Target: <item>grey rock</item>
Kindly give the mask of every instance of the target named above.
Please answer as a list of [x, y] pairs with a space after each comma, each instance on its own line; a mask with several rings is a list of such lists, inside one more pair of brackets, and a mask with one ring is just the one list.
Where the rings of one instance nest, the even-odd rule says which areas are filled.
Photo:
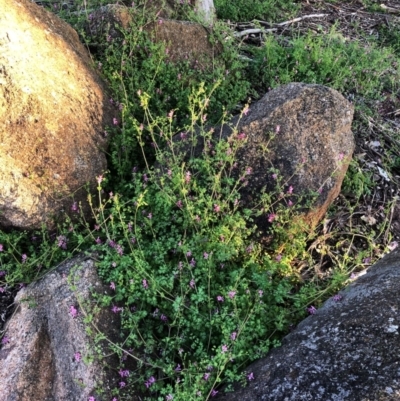
[[[106, 371], [98, 357], [84, 361], [84, 357], [96, 356], [92, 354], [93, 338], [96, 331], [92, 328], [94, 334], [89, 335], [83, 322], [84, 309], [79, 306], [91, 299], [90, 295], [92, 290], [103, 293], [109, 291], [101, 283], [96, 271], [93, 260], [82, 255], [66, 262], [40, 280], [21, 290], [15, 299], [16, 311], [7, 324], [5, 335], [8, 341], [0, 350], [0, 392], [2, 401], [86, 401], [89, 396], [94, 396], [96, 401], [109, 400], [110, 385], [114, 377], [111, 371]], [[115, 341], [119, 328], [118, 316], [109, 310], [99, 309], [93, 316], [93, 322], [106, 336]], [[104, 361], [117, 367], [119, 359], [108, 357]], [[110, 353], [106, 343], [100, 343], [105, 355]], [[75, 308], [79, 314], [75, 317], [71, 316], [71, 307]], [[76, 352], [81, 354], [82, 360], [77, 361], [75, 357]], [[103, 390], [103, 395], [96, 394], [96, 388]], [[72, 281], [68, 282], [71, 275]]]
[[[351, 159], [355, 146], [354, 136], [351, 130], [354, 108], [339, 92], [325, 86], [313, 84], [293, 83], [276, 88], [269, 92], [261, 99], [250, 106], [248, 113], [240, 119], [236, 116], [230, 124], [237, 127], [238, 132], [246, 134], [247, 142], [237, 156], [240, 171], [251, 166], [252, 172], [248, 180], [248, 185], [242, 190], [243, 200], [246, 206], [253, 206], [259, 194], [265, 187], [267, 191], [274, 191], [276, 183], [270, 172], [271, 168], [275, 168], [285, 184], [284, 193], [292, 185], [294, 196], [320, 193], [310, 206], [304, 208], [304, 220], [311, 226], [316, 225], [324, 216], [329, 206], [340, 193], [341, 185]], [[226, 138], [232, 134], [232, 129], [225, 125], [222, 135]], [[258, 221], [258, 225], [262, 230], [266, 225], [266, 217], [262, 216]], [[304, 199], [304, 206], [309, 200]]]
[[236, 387], [236, 391], [219, 397], [218, 400], [242, 401], [390, 401], [400, 400], [400, 263], [400, 250], [396, 249], [370, 268], [365, 275], [358, 278], [340, 293], [341, 300], [329, 299], [316, 313], [303, 320], [293, 332], [286, 336], [281, 347], [274, 349], [264, 358], [250, 365], [245, 371], [253, 372], [255, 380], [251, 382], [244, 388]]

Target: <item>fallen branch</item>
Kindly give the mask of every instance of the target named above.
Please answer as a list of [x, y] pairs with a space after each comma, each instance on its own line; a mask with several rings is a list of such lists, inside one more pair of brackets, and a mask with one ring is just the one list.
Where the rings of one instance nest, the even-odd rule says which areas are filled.
[[400, 9], [389, 7], [384, 4], [380, 4], [380, 7], [384, 9], [386, 12], [391, 13], [399, 13], [400, 15]]
[[[281, 27], [307, 19], [314, 18], [321, 18], [326, 16], [329, 14], [310, 14], [312, 15], [307, 15], [290, 20], [279, 23], [273, 24], [276, 28], [272, 28], [268, 29], [258, 28], [246, 29], [242, 31], [236, 32], [234, 34], [235, 37], [240, 37], [238, 38], [251, 34], [262, 34], [270, 32], [275, 32], [279, 29], [276, 27]], [[256, 21], [259, 23], [263, 23], [261, 24], [266, 25], [269, 23], [262, 21]]]
[[302, 20], [306, 19], [315, 18], [321, 18], [326, 16], [329, 14], [310, 14], [312, 15], [307, 15], [290, 20], [275, 24], [274, 25], [279, 27], [302, 21]]
[[237, 32], [234, 33], [234, 36], [237, 37], [242, 37], [251, 34], [263, 33], [274, 32], [278, 30], [277, 28], [268, 29], [264, 29], [256, 28], [254, 29], [248, 29], [243, 31]]

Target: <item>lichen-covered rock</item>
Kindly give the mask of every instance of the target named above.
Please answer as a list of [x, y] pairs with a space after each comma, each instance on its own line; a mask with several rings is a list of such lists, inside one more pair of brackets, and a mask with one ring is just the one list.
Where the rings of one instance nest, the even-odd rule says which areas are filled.
[[72, 195], [77, 203], [82, 202], [83, 211], [91, 212], [86, 201], [87, 193], [84, 185], [89, 182], [95, 187], [96, 179], [106, 168], [106, 159], [103, 151], [106, 146], [104, 131], [105, 126], [111, 126], [117, 113], [111, 106], [103, 84], [93, 67], [90, 57], [72, 28], [55, 15], [27, 0], [0, 0], [0, 196], [0, 226], [28, 229], [41, 227], [43, 223], [51, 228], [54, 219], [60, 213], [71, 211]]
[[[247, 186], [242, 189], [242, 201], [247, 206], [253, 206], [264, 187], [271, 192], [275, 190], [276, 181], [271, 173], [271, 168], [275, 169], [285, 185], [282, 192], [293, 191], [293, 202], [298, 195], [319, 194], [312, 204], [304, 208], [304, 220], [312, 226], [319, 222], [325, 214], [329, 206], [338, 195], [355, 147], [355, 141], [351, 130], [354, 108], [339, 92], [324, 86], [298, 83], [292, 83], [277, 88], [269, 92], [261, 99], [250, 106], [248, 111], [239, 122], [239, 117], [233, 119], [232, 126], [237, 126], [240, 133], [245, 135], [247, 141], [236, 157], [240, 172], [250, 166], [251, 172]], [[258, 219], [257, 223], [261, 230], [268, 227], [266, 214]], [[225, 125], [222, 136], [228, 138], [233, 129]]]
[[[16, 306], [15, 313], [7, 323], [3, 344], [0, 350], [0, 392], [2, 401], [86, 401], [89, 396], [94, 396], [97, 401], [110, 400], [110, 386], [114, 376], [105, 370], [97, 355], [93, 352], [92, 341], [96, 331], [91, 325], [92, 335], [87, 334], [83, 320], [85, 316], [82, 304], [86, 307], [92, 290], [104, 294], [109, 290], [102, 285], [97, 275], [94, 261], [81, 255], [66, 262], [40, 280], [21, 290], [15, 300]], [[101, 308], [93, 314], [93, 324], [114, 342], [118, 338], [119, 322], [118, 315]], [[117, 368], [118, 358], [109, 358], [105, 361]], [[104, 349], [103, 355], [110, 354], [106, 343], [99, 343]], [[96, 393], [96, 387], [105, 392], [102, 397]], [[86, 308], [86, 313], [94, 311]], [[70, 283], [68, 278], [71, 272]]]
[[336, 296], [328, 301], [315, 313], [300, 323], [297, 328], [284, 339], [281, 347], [273, 350], [264, 358], [250, 365], [246, 370], [253, 373], [254, 379], [244, 388], [237, 387], [235, 392], [220, 396], [217, 400], [224, 401], [387, 401], [396, 401], [400, 400], [400, 258], [400, 250], [396, 249], [370, 268], [365, 275], [361, 276]]

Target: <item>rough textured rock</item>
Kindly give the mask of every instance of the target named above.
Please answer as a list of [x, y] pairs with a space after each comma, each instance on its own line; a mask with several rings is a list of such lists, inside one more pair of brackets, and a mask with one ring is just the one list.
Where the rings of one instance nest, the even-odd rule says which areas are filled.
[[[76, 361], [75, 353], [79, 352], [83, 357], [91, 355], [91, 337], [86, 334], [83, 322], [84, 313], [78, 304], [90, 300], [90, 291], [93, 289], [99, 292], [107, 291], [101, 284], [96, 272], [93, 260], [80, 256], [63, 264], [39, 281], [30, 285], [19, 292], [16, 298], [16, 311], [7, 324], [5, 334], [6, 338], [5, 343], [0, 350], [0, 392], [2, 401], [80, 401], [87, 400], [89, 396], [95, 396], [97, 401], [112, 399], [96, 394], [94, 388], [99, 384], [106, 393], [111, 379], [98, 361]], [[94, 315], [94, 323], [108, 336], [115, 341], [119, 323], [116, 315], [109, 310], [103, 310]], [[75, 287], [73, 292], [70, 287], [68, 276], [72, 270], [72, 283]], [[71, 317], [71, 306], [75, 307], [78, 313], [77, 317]], [[107, 363], [114, 362], [109, 357]]]
[[95, 176], [101, 174], [106, 168], [106, 159], [102, 150], [106, 145], [104, 126], [113, 124], [113, 117], [117, 117], [109, 102], [102, 82], [92, 66], [88, 53], [79, 41], [78, 35], [71, 27], [56, 16], [27, 0], [0, 0], [0, 210], [0, 225], [24, 228], [38, 228], [44, 223], [51, 227], [53, 217], [63, 210], [70, 212], [73, 194], [76, 201], [85, 203], [87, 194], [83, 187], [88, 181], [95, 185]]
[[[264, 186], [269, 191], [273, 191], [276, 183], [271, 174], [271, 168], [276, 169], [283, 178], [285, 193], [292, 185], [294, 196], [321, 192], [310, 208], [305, 209], [305, 219], [308, 224], [315, 225], [325, 214], [329, 206], [338, 195], [355, 146], [354, 138], [351, 129], [354, 108], [343, 96], [333, 89], [319, 85], [293, 83], [282, 86], [267, 93], [261, 100], [250, 106], [248, 113], [239, 122], [238, 131], [246, 134], [247, 141], [244, 147], [238, 154], [238, 162], [240, 170], [251, 166], [252, 172], [248, 186], [243, 189], [243, 200], [246, 205], [251, 205]], [[258, 226], [262, 229], [267, 220], [265, 216], [258, 219]], [[228, 137], [232, 131], [225, 126], [223, 136]], [[238, 122], [238, 116], [232, 122], [235, 126]]]
[[264, 358], [250, 365], [245, 371], [253, 372], [255, 380], [249, 383], [246, 388], [238, 388], [237, 391], [218, 398], [222, 401], [349, 401], [400, 401], [400, 314], [400, 250], [396, 249], [370, 268], [365, 275], [358, 278], [344, 290], [340, 292], [341, 300], [330, 299], [313, 315], [302, 321], [296, 329], [284, 339], [281, 347], [273, 350]]
[[[152, 39], [155, 43], [165, 43], [168, 49], [169, 59], [172, 61], [195, 60], [207, 62], [220, 52], [220, 46], [216, 46], [210, 43], [209, 38], [209, 34], [206, 29], [202, 25], [188, 22], [165, 19], [161, 19], [164, 14], [167, 18], [173, 11], [168, 7], [161, 12], [157, 21], [146, 24], [144, 28], [150, 35]], [[121, 28], [128, 31], [135, 16], [135, 11], [125, 6], [109, 4], [100, 8], [92, 13], [89, 19], [89, 23], [86, 29], [88, 34], [92, 36], [93, 39], [106, 36], [113, 40], [122, 38]]]

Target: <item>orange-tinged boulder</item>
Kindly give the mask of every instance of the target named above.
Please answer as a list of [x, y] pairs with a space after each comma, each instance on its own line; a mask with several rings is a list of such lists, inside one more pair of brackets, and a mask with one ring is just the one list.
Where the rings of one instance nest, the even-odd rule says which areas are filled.
[[23, 0], [0, 0], [0, 211], [0, 226], [29, 229], [39, 227], [44, 223], [49, 227], [53, 226], [55, 217], [64, 211], [71, 211], [72, 202], [82, 202], [82, 209], [88, 213], [87, 193], [84, 187], [88, 182], [95, 187], [96, 179], [106, 168], [106, 159], [103, 151], [106, 146], [105, 126], [112, 124], [117, 115], [106, 94], [104, 85], [93, 67], [88, 53], [80, 42], [77, 34], [71, 27], [56, 16], [29, 1]]

